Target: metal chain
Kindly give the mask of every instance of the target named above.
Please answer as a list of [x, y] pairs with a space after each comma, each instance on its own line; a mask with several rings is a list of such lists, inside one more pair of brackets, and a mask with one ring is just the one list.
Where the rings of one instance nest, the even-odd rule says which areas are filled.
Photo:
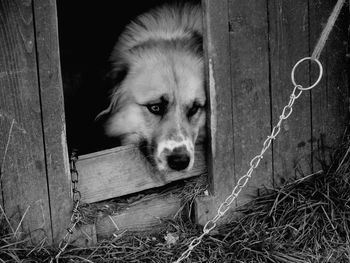
[[[252, 173], [258, 166], [263, 156], [266, 151], [270, 146], [272, 142], [280, 132], [282, 122], [288, 118], [291, 114], [293, 110], [293, 105], [296, 99], [298, 99], [304, 90], [308, 90], [312, 88], [318, 84], [322, 76], [323, 72], [322, 64], [316, 59], [307, 57], [297, 62], [293, 68], [291, 76], [294, 87], [292, 94], [290, 95], [290, 99], [287, 105], [283, 108], [282, 113], [279, 117], [279, 121], [273, 128], [271, 133], [264, 142], [261, 152], [253, 158], [251, 159], [249, 168], [245, 175], [240, 178], [231, 193], [218, 208], [217, 213], [214, 218], [210, 220], [204, 225], [202, 234], [191, 241], [188, 247], [174, 263], [179, 263], [184, 259], [188, 258], [194, 248], [200, 244], [204, 236], [208, 234], [212, 230], [216, 227], [218, 221], [229, 209], [232, 203], [238, 196], [241, 191], [246, 185], [251, 177]], [[313, 85], [307, 88], [303, 88], [302, 86], [295, 83], [295, 79], [294, 75], [296, 67], [305, 60], [310, 60], [315, 62], [318, 64], [320, 72], [319, 73], [319, 77]]]
[[76, 162], [78, 158], [77, 155], [76, 151], [73, 151], [71, 155], [70, 162], [70, 168], [71, 176], [73, 205], [72, 214], [70, 220], [70, 222], [67, 229], [67, 232], [63, 238], [60, 242], [58, 246], [59, 251], [58, 252], [55, 256], [51, 258], [50, 263], [52, 263], [55, 259], [57, 263], [60, 256], [65, 250], [69, 243], [72, 235], [76, 226], [80, 221], [81, 219], [81, 215], [78, 209], [81, 199], [81, 194], [77, 187], [79, 180], [79, 176], [78, 172], [76, 168]]
[[216, 214], [214, 218], [210, 220], [204, 225], [203, 229], [203, 233], [199, 236], [193, 239], [186, 250], [182, 254], [174, 263], [178, 263], [187, 258], [190, 254], [193, 249], [201, 243], [203, 237], [216, 227], [218, 221], [229, 209], [232, 203], [238, 196], [241, 191], [246, 185], [251, 177], [252, 173], [258, 166], [264, 154], [271, 144], [272, 140], [276, 138], [279, 133], [281, 129], [281, 125], [283, 120], [287, 119], [291, 114], [293, 110], [292, 106], [297, 98], [302, 94], [301, 85], [296, 85], [293, 90], [288, 103], [283, 109], [282, 114], [280, 115], [278, 123], [273, 128], [271, 133], [264, 142], [261, 152], [253, 158], [250, 162], [250, 167], [246, 173], [238, 181], [236, 185], [231, 193], [219, 207]]

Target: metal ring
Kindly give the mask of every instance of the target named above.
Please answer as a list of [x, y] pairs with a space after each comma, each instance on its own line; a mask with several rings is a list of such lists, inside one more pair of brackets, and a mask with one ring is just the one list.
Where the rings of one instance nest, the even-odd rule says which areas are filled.
[[[310, 57], [305, 57], [297, 62], [294, 66], [292, 70], [291, 75], [292, 82], [294, 86], [300, 86], [298, 89], [301, 90], [309, 90], [315, 87], [320, 81], [322, 77], [323, 73], [323, 68], [321, 63], [318, 59]], [[295, 71], [298, 65], [305, 61], [305, 60], [309, 60], [313, 61], [317, 63], [319, 67], [319, 74], [318, 78], [314, 84], [306, 88], [303, 88], [303, 87], [296, 83], [294, 73], [295, 75]]]

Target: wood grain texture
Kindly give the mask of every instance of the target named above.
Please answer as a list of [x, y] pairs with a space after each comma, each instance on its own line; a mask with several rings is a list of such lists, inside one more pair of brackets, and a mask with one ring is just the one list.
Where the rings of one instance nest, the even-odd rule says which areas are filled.
[[151, 196], [146, 199], [142, 200], [131, 205], [126, 209], [111, 216], [107, 216], [102, 218], [97, 221], [96, 226], [97, 240], [102, 240], [110, 237], [114, 234], [118, 235], [126, 231], [131, 232], [148, 231], [155, 232], [159, 231], [159, 226], [162, 222], [162, 219], [166, 219], [173, 218], [181, 208], [181, 201], [177, 196], [170, 193], [167, 194]]
[[[272, 125], [276, 125], [283, 108], [288, 103], [293, 87], [290, 78], [290, 73], [295, 63], [300, 59], [309, 55], [309, 45], [308, 6], [307, 1], [301, 0], [290, 1], [288, 0], [277, 0], [275, 1], [268, 1], [270, 52], [270, 62], [272, 117]], [[274, 184], [279, 185], [287, 180], [299, 177], [303, 174], [308, 174], [311, 170], [311, 119], [310, 92], [304, 92], [294, 105], [293, 110], [293, 114], [282, 124], [280, 134], [273, 144]], [[307, 65], [298, 71], [296, 76], [297, 82], [304, 86], [309, 85], [309, 71]]]
[[208, 167], [210, 190], [211, 196], [197, 199], [197, 219], [199, 223], [204, 223], [216, 213], [217, 208], [216, 204], [222, 201], [225, 196], [231, 192], [235, 181], [234, 170], [233, 128], [232, 107], [232, 95], [230, 63], [230, 44], [228, 22], [228, 5], [227, 1], [216, 1], [202, 0], [203, 10], [204, 40], [205, 60], [207, 64], [207, 81], [208, 113], [208, 122], [209, 146], [207, 150]]
[[162, 186], [173, 181], [179, 180], [206, 173], [206, 167], [204, 154], [204, 150], [202, 146], [196, 146], [195, 163], [193, 168], [189, 173], [181, 172], [170, 172], [166, 175], [158, 173], [150, 166], [138, 149], [134, 146], [124, 146], [80, 156], [76, 164], [77, 169], [80, 175], [79, 180], [79, 189], [82, 195], [82, 201], [88, 203], [95, 202], [129, 194], [156, 187]]
[[34, 2], [35, 27], [37, 50], [37, 55], [42, 114], [46, 160], [46, 166], [48, 179], [53, 235], [53, 242], [58, 243], [65, 234], [67, 225], [70, 221], [72, 207], [69, 164], [65, 128], [65, 122], [63, 92], [60, 68], [58, 33], [56, 5], [56, 0], [36, 0]]
[[[319, 85], [312, 90], [312, 117], [313, 165], [314, 171], [318, 171], [321, 167], [319, 160], [323, 160], [330, 161], [330, 154], [343, 134], [349, 120], [349, 75], [346, 55], [347, 51], [347, 31], [349, 24], [349, 11], [345, 5], [342, 11], [336, 22], [321, 54], [320, 60], [324, 68], [324, 75]], [[335, 1], [326, 0], [321, 1], [310, 1], [310, 46], [312, 50], [316, 44], [327, 21], [335, 5]], [[319, 72], [317, 67], [311, 67], [311, 83], [317, 78]]]
[[71, 237], [70, 244], [77, 247], [81, 247], [85, 248], [92, 247], [96, 246], [97, 242], [97, 239], [96, 228], [95, 224], [90, 224], [86, 225], [83, 225], [76, 227]]
[[11, 220], [12, 226], [15, 230], [20, 220], [24, 218], [19, 230], [30, 237], [34, 243], [45, 237], [50, 243], [52, 238], [45, 163], [40, 104], [36, 65], [34, 24], [33, 24], [32, 1], [6, 0], [0, 2], [0, 126], [0, 135], [1, 185], [5, 212]]
[[[231, 84], [233, 109], [234, 139], [234, 170], [237, 177], [241, 177], [248, 171], [250, 160], [255, 156], [260, 153], [263, 143], [271, 131], [271, 120], [269, 84], [268, 30], [267, 11], [267, 2], [250, 0], [246, 1], [230, 0], [229, 5], [230, 41], [231, 75]], [[269, 149], [247, 185], [241, 192], [236, 204], [241, 205], [251, 200], [252, 197], [258, 195], [258, 188], [271, 188], [273, 184], [272, 161], [272, 151]]]

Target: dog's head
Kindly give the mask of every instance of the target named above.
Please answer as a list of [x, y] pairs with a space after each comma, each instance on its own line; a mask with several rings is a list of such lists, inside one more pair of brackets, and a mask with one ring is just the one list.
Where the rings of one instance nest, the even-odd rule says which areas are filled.
[[204, 87], [203, 64], [202, 60], [197, 57], [185, 52], [175, 52], [152, 54], [146, 52], [129, 68], [124, 80], [113, 96], [114, 105], [106, 125], [106, 131], [109, 136], [117, 136], [121, 137], [123, 144], [134, 143], [139, 144], [146, 155], [160, 171], [173, 170], [188, 170], [192, 168], [194, 160], [194, 146], [198, 136], [205, 126], [205, 105], [206, 99]]
[[[202, 40], [200, 34], [200, 10], [196, 8], [185, 8], [180, 17], [188, 19], [175, 20], [169, 23], [166, 19], [176, 16], [173, 10], [159, 10], [159, 14], [152, 17], [143, 17], [136, 23], [122, 37], [120, 44], [116, 46], [112, 59], [116, 75], [117, 85], [112, 96], [111, 104], [107, 111], [110, 115], [106, 124], [106, 135], [119, 137], [123, 144], [138, 144], [145, 155], [159, 171], [175, 170], [180, 171], [188, 171], [193, 167], [195, 142], [200, 134], [204, 133], [205, 119], [205, 107], [206, 99], [204, 85], [204, 72], [202, 54]], [[145, 30], [147, 23], [159, 29], [150, 34]], [[186, 25], [178, 25], [179, 21], [187, 25], [191, 19], [195, 19], [190, 25], [199, 29], [190, 31]], [[166, 33], [162, 32], [165, 26], [171, 28]], [[183, 32], [174, 27], [175, 24], [183, 28]], [[169, 35], [172, 29], [174, 31], [172, 36]]]

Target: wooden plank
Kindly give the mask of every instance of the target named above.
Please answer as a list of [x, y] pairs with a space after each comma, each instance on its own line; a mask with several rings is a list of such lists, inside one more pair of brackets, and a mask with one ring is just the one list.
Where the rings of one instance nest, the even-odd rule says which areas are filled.
[[38, 0], [33, 2], [34, 4], [35, 26], [36, 30], [37, 58], [38, 63], [40, 91], [42, 107], [42, 112], [45, 149], [49, 189], [50, 195], [50, 204], [52, 220], [53, 240], [56, 244], [61, 240], [70, 221], [71, 211], [72, 207], [69, 164], [65, 128], [65, 122], [63, 93], [60, 66], [56, 4], [56, 0]]
[[209, 219], [213, 217], [216, 212], [219, 203], [231, 192], [235, 181], [234, 172], [233, 130], [232, 109], [232, 94], [230, 78], [230, 60], [229, 56], [230, 44], [228, 22], [228, 5], [227, 1], [220, 1], [202, 0], [203, 12], [204, 36], [204, 42], [205, 58], [207, 71], [208, 116], [207, 120], [208, 130], [209, 146], [207, 151], [208, 167], [210, 190], [210, 196], [197, 199], [197, 220], [201, 225]]
[[95, 246], [97, 243], [97, 241], [96, 228], [94, 224], [88, 224], [90, 225], [85, 225], [77, 226], [73, 232], [73, 233], [70, 240], [70, 244], [77, 247], [81, 247], [86, 248]]
[[11, 220], [12, 226], [15, 230], [23, 216], [23, 221], [19, 230], [30, 237], [34, 243], [46, 238], [50, 243], [52, 239], [45, 161], [40, 103], [38, 88], [37, 69], [35, 51], [35, 40], [32, 8], [31, 1], [5, 0], [0, 2], [0, 114], [0, 137], [2, 148], [0, 154], [1, 166], [1, 182], [4, 206], [7, 215]]
[[[237, 177], [241, 177], [248, 171], [250, 160], [255, 156], [260, 153], [263, 144], [271, 130], [271, 120], [269, 84], [268, 30], [267, 11], [267, 5], [266, 1], [246, 0], [248, 1], [230, 0], [229, 5], [230, 38], [231, 80], [233, 108], [234, 138], [234, 170]], [[273, 184], [272, 161], [272, 152], [269, 148], [260, 164], [250, 181], [242, 191], [237, 200], [239, 206], [251, 200], [252, 197], [258, 195], [258, 188], [271, 188]]]
[[[312, 122], [314, 172], [322, 168], [318, 160], [323, 159], [329, 162], [330, 149], [337, 144], [345, 129], [348, 124], [349, 116], [349, 82], [348, 67], [346, 55], [347, 31], [349, 24], [349, 12], [345, 5], [334, 26], [324, 49], [321, 55], [320, 60], [324, 68], [324, 75], [319, 85], [312, 90]], [[321, 1], [310, 1], [310, 46], [312, 50], [316, 44], [327, 21], [335, 5], [335, 1], [327, 0]], [[318, 75], [318, 69], [312, 66], [311, 70], [312, 82]]]
[[[290, 75], [292, 68], [297, 61], [302, 58], [308, 56], [309, 50], [308, 1], [300, 0], [291, 1], [287, 0], [277, 0], [275, 1], [268, 1], [269, 25], [270, 53], [270, 61], [272, 117], [272, 126], [276, 124], [284, 106], [288, 103], [293, 87], [290, 79]], [[311, 162], [310, 158], [311, 150], [311, 127], [310, 96], [310, 92], [304, 92], [294, 105], [293, 110], [293, 114], [282, 125], [280, 134], [273, 144], [274, 184], [278, 185], [289, 179], [297, 178], [301, 173], [308, 174], [311, 170]], [[309, 84], [309, 72], [307, 64], [301, 68], [297, 77], [297, 82], [305, 86]]]
[[149, 231], [154, 232], [159, 231], [159, 227], [162, 222], [162, 219], [173, 218], [181, 208], [181, 200], [177, 197], [179, 196], [169, 193], [161, 195], [154, 195], [130, 205], [128, 208], [111, 216], [104, 217], [98, 220], [96, 224], [96, 232], [98, 241], [111, 237], [113, 234], [117, 235], [126, 231], [131, 232]]
[[170, 182], [206, 173], [206, 167], [203, 146], [196, 146], [195, 163], [193, 168], [189, 173], [181, 172], [170, 172], [166, 174], [161, 174], [153, 169], [148, 162], [140, 152], [137, 147], [129, 145], [80, 156], [76, 164], [77, 169], [79, 173], [79, 189], [82, 195], [82, 201], [88, 203], [104, 200], [164, 185]]
[[10, 121], [8, 121], [4, 114], [4, 113], [0, 108], [0, 154], [1, 152], [0, 158], [1, 156], [0, 165], [0, 204], [2, 208], [4, 207], [5, 203], [4, 204], [3, 194], [4, 194], [2, 190], [4, 186], [3, 185], [3, 178], [5, 159], [4, 159], [7, 155], [8, 147], [11, 140], [11, 133], [9, 131], [13, 128]]

